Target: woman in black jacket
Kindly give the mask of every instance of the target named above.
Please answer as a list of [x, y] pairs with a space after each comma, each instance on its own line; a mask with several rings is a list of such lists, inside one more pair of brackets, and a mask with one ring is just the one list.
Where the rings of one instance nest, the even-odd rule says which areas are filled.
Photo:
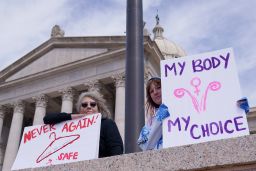
[[103, 98], [101, 98], [101, 96], [96, 93], [92, 92], [85, 92], [80, 95], [77, 103], [76, 107], [79, 114], [56, 113], [47, 114], [44, 118], [44, 123], [47, 124], [55, 124], [64, 121], [79, 118], [89, 114], [100, 113], [102, 114], [101, 127], [100, 133], [99, 154], [99, 158], [123, 154], [123, 143], [120, 134], [116, 125], [114, 121], [109, 118], [110, 117], [110, 113], [106, 106], [105, 106]]

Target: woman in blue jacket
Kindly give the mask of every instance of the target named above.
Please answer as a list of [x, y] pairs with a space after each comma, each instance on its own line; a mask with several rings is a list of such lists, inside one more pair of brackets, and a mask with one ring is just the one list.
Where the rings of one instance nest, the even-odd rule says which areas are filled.
[[167, 106], [165, 106], [162, 102], [161, 83], [161, 79], [158, 77], [153, 77], [147, 82], [146, 89], [146, 99], [147, 97], [145, 109], [146, 115], [146, 123], [144, 127], [142, 129], [138, 140], [138, 144], [143, 151], [148, 150], [154, 149], [158, 149], [162, 148], [162, 120], [169, 116], [170, 116]]

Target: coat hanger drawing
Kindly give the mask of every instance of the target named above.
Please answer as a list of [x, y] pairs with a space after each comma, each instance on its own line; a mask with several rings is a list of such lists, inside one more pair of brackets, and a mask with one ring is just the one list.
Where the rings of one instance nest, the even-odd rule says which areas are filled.
[[80, 135], [78, 134], [71, 135], [58, 137], [56, 139], [56, 134], [57, 133], [53, 132], [49, 135], [49, 139], [51, 139], [51, 136], [54, 136], [52, 141], [39, 156], [36, 161], [36, 163], [39, 163], [53, 154], [59, 151], [67, 146], [71, 144], [80, 138]]

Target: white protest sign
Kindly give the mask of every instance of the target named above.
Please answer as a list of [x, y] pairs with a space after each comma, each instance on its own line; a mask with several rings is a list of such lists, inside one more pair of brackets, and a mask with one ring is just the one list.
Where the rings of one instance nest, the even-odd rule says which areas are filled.
[[248, 125], [245, 112], [236, 105], [236, 103], [241, 97], [240, 87], [237, 72], [233, 50], [230, 48], [217, 51], [179, 58], [165, 60], [161, 61], [162, 102], [167, 105], [171, 116], [164, 120], [163, 125], [163, 148], [192, 144], [246, 135], [249, 135]]
[[93, 115], [89, 115], [79, 119], [73, 120], [68, 121], [53, 125], [40, 125], [28, 127], [27, 126], [24, 130], [19, 149], [16, 159], [12, 167], [12, 170], [47, 166], [51, 165], [67, 163], [98, 158], [99, 143], [101, 120], [101, 114], [95, 114]]

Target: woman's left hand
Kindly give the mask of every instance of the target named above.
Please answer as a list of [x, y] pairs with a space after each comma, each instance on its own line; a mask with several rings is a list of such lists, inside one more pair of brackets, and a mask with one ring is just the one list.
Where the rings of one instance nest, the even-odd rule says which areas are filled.
[[81, 118], [86, 116], [86, 114], [71, 114], [71, 118], [74, 119], [76, 119]]
[[170, 114], [168, 110], [168, 108], [165, 104], [161, 104], [159, 107], [158, 111], [157, 112], [156, 117], [158, 121], [161, 121], [166, 118], [170, 116]]
[[244, 110], [247, 115], [249, 113], [249, 109], [250, 109], [248, 101], [246, 97], [242, 98], [237, 101], [238, 108], [239, 107]]

